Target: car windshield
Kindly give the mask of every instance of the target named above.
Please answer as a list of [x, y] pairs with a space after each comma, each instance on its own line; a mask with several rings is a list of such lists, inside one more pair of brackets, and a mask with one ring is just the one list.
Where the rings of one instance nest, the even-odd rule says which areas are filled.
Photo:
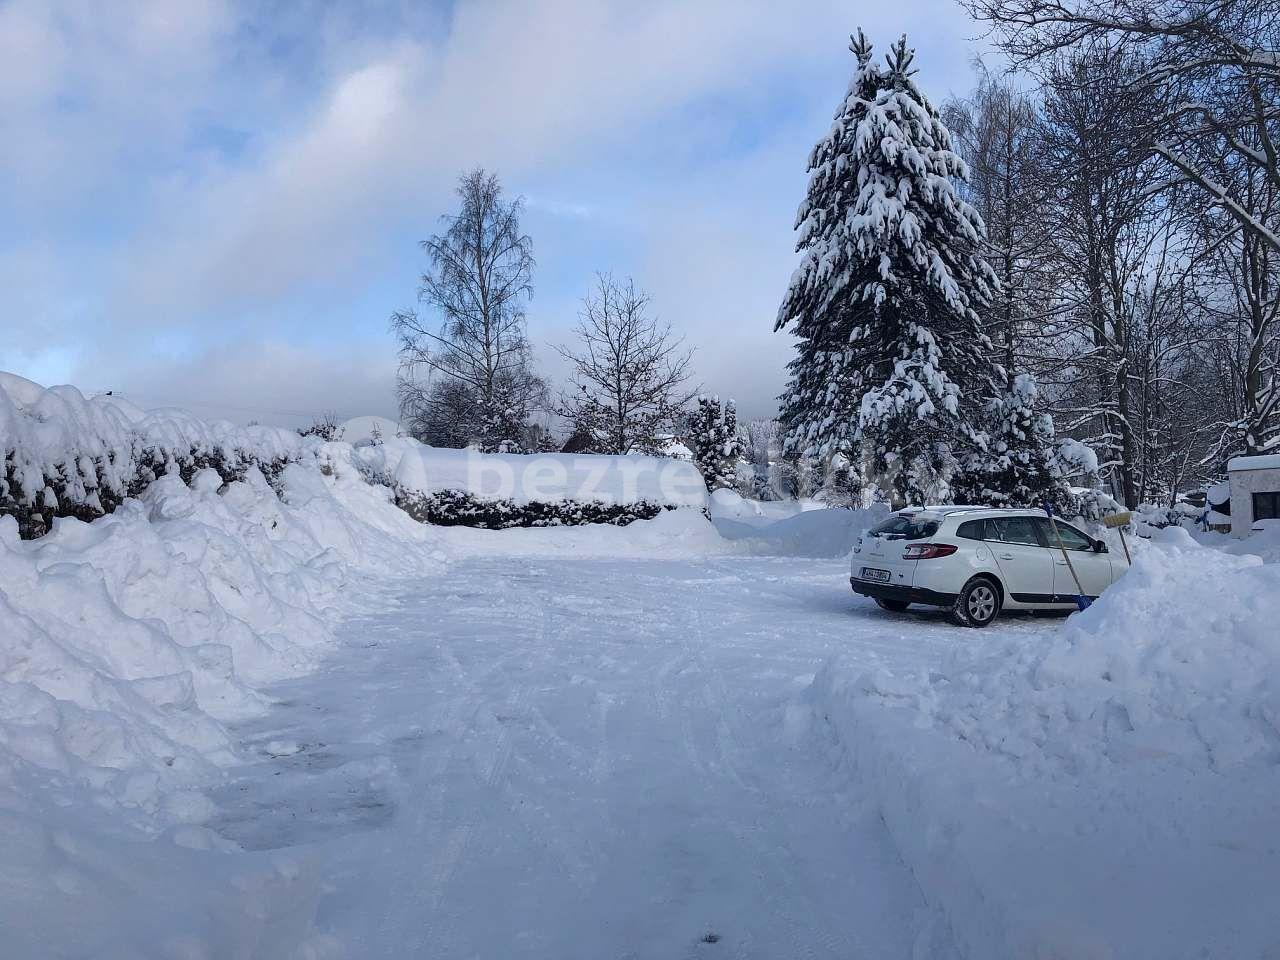
[[928, 538], [937, 532], [939, 525], [938, 521], [918, 519], [905, 515], [896, 515], [869, 530], [870, 535], [884, 539], [899, 540], [916, 540]]

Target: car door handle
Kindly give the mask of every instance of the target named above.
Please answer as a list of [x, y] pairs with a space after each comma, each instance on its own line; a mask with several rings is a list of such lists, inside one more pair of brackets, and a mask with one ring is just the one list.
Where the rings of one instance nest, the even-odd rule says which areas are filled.
[[1068, 565], [1067, 561], [1065, 560], [1057, 560], [1056, 563], [1057, 565], [1066, 566]]
[[1002, 553], [998, 555], [998, 559], [1010, 559], [1008, 560], [1014, 559], [1014, 555], [1011, 553]]

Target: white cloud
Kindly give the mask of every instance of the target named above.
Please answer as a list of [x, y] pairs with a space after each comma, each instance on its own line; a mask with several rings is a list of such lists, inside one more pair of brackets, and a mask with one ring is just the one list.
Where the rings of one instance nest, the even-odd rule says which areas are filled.
[[12, 199], [16, 203], [48, 205], [81, 201], [127, 171], [141, 151], [162, 151], [181, 138], [194, 113], [216, 101], [221, 79], [217, 74], [219, 45], [236, 26], [235, 11], [222, 0], [190, 0], [179, 5], [161, 0], [120, 0], [107, 7], [91, 1], [51, 3], [40, 0], [13, 0], [0, 6], [0, 120], [5, 130], [5, 149], [0, 152], [0, 169], [22, 186]]
[[[813, 4], [804, 19], [784, 4], [729, 2], [636, 4], [583, 2], [462, 4], [446, 41], [409, 40], [334, 78], [322, 105], [310, 119], [266, 150], [261, 163], [187, 183], [162, 197], [164, 211], [125, 267], [122, 298], [150, 304], [165, 314], [191, 298], [208, 305], [235, 305], [243, 298], [286, 296], [297, 285], [355, 268], [388, 219], [445, 203], [457, 171], [476, 163], [500, 169], [510, 182], [547, 167], [587, 165], [643, 132], [647, 123], [711, 95], [741, 95], [774, 71], [791, 69], [797, 58], [814, 58], [815, 37], [839, 36], [846, 16], [841, 3]], [[823, 51], [827, 60], [848, 60], [838, 39]], [[622, 169], [623, 176], [643, 178], [643, 170]]]

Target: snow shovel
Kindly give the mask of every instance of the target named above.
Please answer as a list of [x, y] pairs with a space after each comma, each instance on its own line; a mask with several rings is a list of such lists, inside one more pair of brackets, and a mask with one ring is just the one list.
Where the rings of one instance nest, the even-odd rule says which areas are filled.
[[1131, 564], [1131, 558], [1130, 553], [1124, 533], [1124, 528], [1131, 520], [1132, 515], [1130, 511], [1106, 516], [1102, 521], [1105, 527], [1117, 529], [1119, 533], [1126, 557], [1126, 562]]
[[1044, 508], [1047, 515], [1058, 546], [1068, 567], [1078, 591], [1075, 599], [1078, 610], [1082, 611], [1087, 609], [1093, 601], [1084, 594], [1083, 588], [1059, 533], [1050, 505], [1046, 501]]

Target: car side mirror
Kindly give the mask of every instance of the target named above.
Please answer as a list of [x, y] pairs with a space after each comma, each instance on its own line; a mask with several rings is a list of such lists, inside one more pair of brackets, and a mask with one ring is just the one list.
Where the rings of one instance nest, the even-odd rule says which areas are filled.
[[1109, 552], [1106, 543], [1100, 540], [1095, 540], [1093, 543], [1093, 549], [1095, 553], [1105, 553]]

